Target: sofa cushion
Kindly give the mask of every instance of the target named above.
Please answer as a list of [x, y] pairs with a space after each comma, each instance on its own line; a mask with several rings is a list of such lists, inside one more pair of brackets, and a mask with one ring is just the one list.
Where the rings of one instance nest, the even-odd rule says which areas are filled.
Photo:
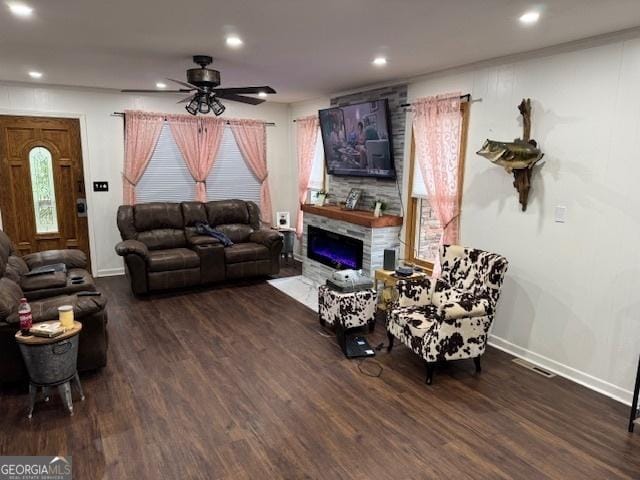
[[194, 226], [196, 222], [208, 223], [206, 208], [203, 202], [182, 202], [181, 205], [185, 227], [190, 227]]
[[219, 201], [214, 201], [206, 203], [205, 206], [207, 212], [208, 222], [211, 226], [217, 227], [218, 225], [233, 224], [245, 224], [250, 227], [249, 214], [247, 207], [246, 202], [242, 200], [223, 200]]
[[217, 231], [222, 233], [228, 237], [231, 242], [236, 243], [249, 242], [250, 236], [254, 231], [249, 224], [224, 224], [222, 225], [217, 225], [215, 228]]
[[65, 305], [70, 305], [73, 307], [75, 320], [80, 320], [85, 317], [93, 314], [105, 309], [106, 303], [106, 299], [103, 295], [93, 296], [60, 295], [30, 302], [34, 322], [39, 322], [58, 319], [58, 307]]
[[54, 272], [39, 274], [40, 275], [25, 276], [21, 278], [20, 285], [25, 292], [35, 290], [51, 288], [59, 288], [67, 285], [67, 275], [66, 271], [54, 271]]
[[181, 205], [178, 203], [156, 202], [141, 204], [135, 205], [134, 222], [135, 229], [139, 232], [158, 229], [184, 229]]
[[406, 334], [409, 334], [414, 337], [422, 337], [433, 327], [437, 320], [437, 309], [431, 304], [426, 306], [410, 306], [397, 308], [391, 311], [392, 319], [395, 323], [403, 328]]
[[261, 260], [270, 260], [270, 253], [268, 248], [263, 245], [255, 243], [248, 242], [246, 243], [237, 243], [224, 249], [226, 263], [234, 263], [249, 262]]
[[7, 323], [18, 323], [18, 315], [17, 313], [20, 300], [23, 296], [23, 293], [19, 285], [15, 282], [5, 277], [0, 278], [0, 321], [4, 321]]
[[158, 229], [142, 232], [137, 235], [137, 240], [145, 244], [149, 250], [169, 249], [182, 247], [186, 246], [186, 239], [184, 231], [181, 229], [167, 229]]
[[1, 258], [5, 264], [8, 258], [13, 252], [13, 247], [12, 243], [10, 239], [6, 234], [6, 233], [0, 230], [0, 260]]
[[150, 251], [148, 257], [149, 270], [152, 272], [161, 272], [175, 270], [179, 270], [199, 267], [200, 261], [198, 254], [192, 250], [184, 248], [175, 248], [171, 249]]

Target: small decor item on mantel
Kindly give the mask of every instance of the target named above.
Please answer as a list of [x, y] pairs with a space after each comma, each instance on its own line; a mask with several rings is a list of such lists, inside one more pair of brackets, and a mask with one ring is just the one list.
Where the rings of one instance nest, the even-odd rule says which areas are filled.
[[517, 138], [512, 142], [500, 142], [487, 139], [477, 154], [486, 158], [493, 163], [503, 166], [507, 172], [514, 175], [514, 186], [519, 194], [519, 201], [522, 207], [522, 211], [526, 211], [533, 167], [544, 155], [538, 147], [537, 142], [530, 138], [531, 130], [531, 99], [523, 99], [518, 108], [523, 118], [523, 135], [521, 139]]
[[345, 209], [350, 210], [355, 210], [359, 200], [362, 193], [362, 189], [352, 188], [349, 193], [346, 200], [345, 205]]
[[374, 217], [378, 218], [382, 216], [387, 207], [385, 202], [378, 200], [374, 202]]

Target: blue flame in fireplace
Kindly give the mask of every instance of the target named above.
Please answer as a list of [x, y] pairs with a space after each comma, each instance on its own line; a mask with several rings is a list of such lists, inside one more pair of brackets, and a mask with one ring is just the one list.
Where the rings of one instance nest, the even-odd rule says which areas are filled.
[[313, 249], [315, 254], [324, 257], [339, 268], [345, 268], [356, 269], [358, 268], [356, 260], [353, 256], [349, 256], [349, 252], [342, 252], [337, 250], [332, 250], [328, 248], [317, 248]]

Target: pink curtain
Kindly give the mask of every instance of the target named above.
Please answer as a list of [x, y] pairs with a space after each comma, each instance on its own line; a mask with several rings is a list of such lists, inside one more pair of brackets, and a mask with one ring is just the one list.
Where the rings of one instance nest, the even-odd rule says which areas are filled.
[[298, 183], [299, 207], [297, 216], [296, 233], [297, 237], [301, 239], [303, 232], [303, 214], [301, 207], [306, 201], [309, 183], [311, 175], [319, 125], [318, 115], [296, 119], [297, 141]]
[[187, 117], [183, 115], [174, 115], [167, 117], [174, 138], [182, 154], [190, 172], [196, 183], [196, 200], [204, 202], [206, 198], [206, 179], [213, 165], [220, 146], [224, 130], [225, 121], [217, 118], [199, 117]]
[[[434, 97], [422, 98], [413, 102], [413, 124], [417, 161], [425, 184], [428, 200], [443, 228], [442, 244], [457, 244], [459, 240], [459, 216], [458, 193], [459, 157], [461, 137], [462, 117], [460, 110], [460, 93], [453, 93]], [[439, 273], [439, 259], [435, 259], [434, 273]]]
[[146, 168], [156, 145], [163, 125], [164, 115], [135, 111], [125, 111], [125, 155], [123, 173], [123, 204], [132, 205], [136, 203], [135, 188]]
[[262, 223], [266, 226], [271, 226], [273, 221], [272, 216], [272, 209], [270, 192], [268, 182], [268, 172], [266, 158], [266, 128], [264, 122], [252, 120], [230, 120], [229, 123], [235, 139], [241, 153], [245, 161], [253, 173], [261, 184], [260, 202], [261, 218]]

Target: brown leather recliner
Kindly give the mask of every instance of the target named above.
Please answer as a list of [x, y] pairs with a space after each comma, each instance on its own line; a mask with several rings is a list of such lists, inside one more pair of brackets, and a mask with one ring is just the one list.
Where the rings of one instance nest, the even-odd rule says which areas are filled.
[[[75, 318], [84, 325], [80, 335], [77, 366], [79, 371], [91, 370], [106, 366], [108, 341], [107, 326], [106, 299], [101, 296], [78, 296], [78, 285], [72, 285], [65, 292], [63, 286], [52, 286], [44, 281], [48, 274], [39, 275], [30, 278], [40, 277], [40, 288], [27, 292], [23, 291], [21, 277], [17, 270], [23, 270], [22, 259], [16, 255], [11, 242], [5, 234], [0, 231], [0, 383], [18, 381], [28, 377], [17, 343], [14, 337], [19, 327], [18, 309], [20, 298], [27, 297], [31, 307], [34, 322], [58, 319], [58, 306], [73, 305]], [[76, 270], [83, 273], [90, 280], [83, 290], [87, 292], [89, 286], [95, 291], [95, 286], [91, 277], [86, 271], [75, 268], [85, 262], [83, 253], [73, 250], [58, 250], [25, 255], [24, 262], [29, 267], [37, 268], [57, 263], [64, 263], [69, 267], [65, 276]], [[35, 291], [37, 299], [30, 296]]]
[[[123, 241], [116, 246], [116, 252], [124, 258], [134, 294], [145, 294], [150, 292], [219, 282], [229, 279], [271, 275], [279, 272], [279, 260], [282, 247], [282, 236], [274, 230], [260, 229], [259, 210], [255, 203], [241, 200], [222, 200], [224, 201], [171, 203], [160, 202], [118, 207], [117, 222]], [[218, 239], [198, 234], [195, 227], [196, 222], [205, 222], [228, 236], [234, 244], [225, 248]]]
[[11, 240], [4, 232], [0, 230], [0, 254], [6, 261], [6, 268], [5, 275], [19, 285], [28, 301], [59, 295], [66, 295], [82, 291], [96, 291], [94, 279], [86, 269], [87, 265], [86, 255], [82, 251], [69, 249], [38, 252], [20, 257], [17, 252]]

